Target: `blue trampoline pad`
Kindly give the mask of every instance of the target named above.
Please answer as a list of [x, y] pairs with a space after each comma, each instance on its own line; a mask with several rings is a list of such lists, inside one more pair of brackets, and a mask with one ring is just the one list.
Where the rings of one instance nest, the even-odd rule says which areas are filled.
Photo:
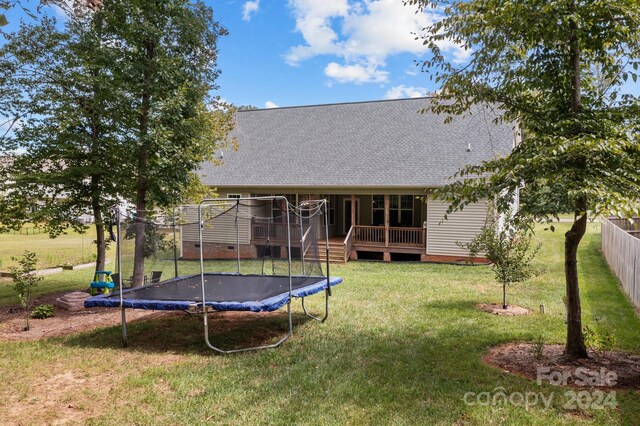
[[[204, 277], [206, 305], [214, 310], [225, 311], [251, 311], [256, 312], [277, 310], [289, 302], [289, 276], [246, 275], [223, 273], [206, 273]], [[202, 286], [200, 273], [175, 278], [156, 284], [123, 290], [123, 307], [128, 308], [159, 310], [187, 310], [195, 305], [202, 305]], [[342, 278], [315, 276], [307, 277], [291, 276], [292, 297], [305, 297], [323, 291], [329, 286], [333, 286], [343, 282]], [[86, 308], [97, 307], [120, 307], [120, 293], [116, 291], [110, 294], [88, 298], [84, 303]]]

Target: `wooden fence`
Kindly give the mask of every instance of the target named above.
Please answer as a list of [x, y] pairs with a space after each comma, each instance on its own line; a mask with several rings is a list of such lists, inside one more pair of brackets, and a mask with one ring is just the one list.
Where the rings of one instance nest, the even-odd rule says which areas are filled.
[[626, 220], [617, 218], [609, 219], [603, 218], [601, 221], [602, 250], [608, 263], [620, 281], [625, 292], [629, 297], [636, 308], [640, 310], [640, 242], [639, 233], [634, 231], [640, 230], [640, 218], [634, 219], [634, 223], [638, 225], [638, 227]]

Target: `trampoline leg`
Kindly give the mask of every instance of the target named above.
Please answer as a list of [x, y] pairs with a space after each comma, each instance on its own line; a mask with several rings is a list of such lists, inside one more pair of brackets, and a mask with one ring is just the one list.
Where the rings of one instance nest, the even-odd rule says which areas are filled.
[[301, 300], [303, 311], [307, 316], [317, 321], [321, 322], [325, 322], [329, 315], [329, 295], [330, 297], [329, 289], [325, 290], [325, 312], [324, 317], [320, 318], [313, 315], [308, 312], [305, 306], [305, 297], [301, 298]]
[[122, 331], [122, 335], [123, 347], [127, 347], [128, 346], [127, 337], [127, 330], [126, 319], [125, 308], [121, 306], [121, 315]]
[[222, 354], [226, 354], [250, 351], [263, 349], [274, 348], [279, 346], [286, 341], [292, 336], [293, 326], [291, 304], [291, 300], [287, 303], [288, 317], [288, 332], [280, 340], [272, 344], [238, 349], [226, 350], [217, 347], [212, 344], [209, 339], [208, 318], [206, 304], [203, 309], [204, 315], [204, 336], [206, 345], [211, 349]]

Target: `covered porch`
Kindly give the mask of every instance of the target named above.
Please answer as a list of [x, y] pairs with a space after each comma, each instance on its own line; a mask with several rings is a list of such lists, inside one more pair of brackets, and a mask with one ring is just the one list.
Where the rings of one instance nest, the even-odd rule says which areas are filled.
[[418, 194], [359, 194], [329, 196], [335, 207], [335, 218], [330, 231], [331, 236], [329, 243], [331, 260], [337, 262], [341, 257], [343, 262], [360, 257], [391, 261], [393, 256], [403, 256], [418, 260], [425, 260], [426, 250], [426, 206]]

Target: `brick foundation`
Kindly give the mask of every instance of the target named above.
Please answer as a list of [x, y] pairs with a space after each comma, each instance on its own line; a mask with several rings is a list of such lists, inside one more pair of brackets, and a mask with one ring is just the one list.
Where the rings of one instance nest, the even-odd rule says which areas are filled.
[[[464, 256], [436, 255], [433, 255], [421, 254], [421, 262], [442, 263], [468, 263], [469, 259]], [[472, 264], [487, 264], [490, 262], [485, 258], [481, 258], [479, 257], [472, 260]]]

